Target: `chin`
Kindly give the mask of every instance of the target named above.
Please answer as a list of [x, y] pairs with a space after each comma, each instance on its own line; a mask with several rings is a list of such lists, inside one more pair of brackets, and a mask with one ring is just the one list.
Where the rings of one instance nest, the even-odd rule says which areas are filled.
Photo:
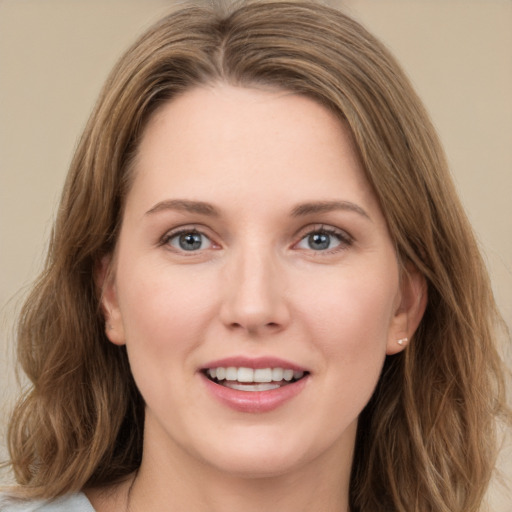
[[271, 431], [258, 429], [249, 433], [242, 428], [238, 433], [231, 431], [224, 440], [216, 439], [217, 443], [211, 443], [207, 446], [203, 446], [202, 454], [199, 455], [209, 466], [234, 477], [245, 478], [268, 478], [282, 476], [293, 473], [321, 458], [328, 451], [331, 444], [327, 439], [320, 436], [309, 436], [296, 430], [291, 436], [288, 429], [284, 432], [271, 429]]
[[223, 473], [231, 475], [232, 477], [246, 479], [257, 479], [274, 478], [290, 474], [303, 467], [307, 460], [300, 458], [295, 454], [289, 454], [263, 453], [238, 453], [233, 457], [223, 459], [215, 462], [215, 468]]

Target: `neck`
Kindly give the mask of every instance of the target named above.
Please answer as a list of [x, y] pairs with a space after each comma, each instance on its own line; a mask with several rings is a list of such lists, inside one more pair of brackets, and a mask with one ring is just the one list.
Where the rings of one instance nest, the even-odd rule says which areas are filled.
[[162, 450], [162, 444], [157, 440], [145, 442], [142, 465], [134, 478], [128, 494], [128, 512], [138, 512], [144, 510], [186, 510], [192, 512], [260, 512], [264, 510], [277, 510], [284, 512], [316, 511], [321, 512], [348, 512], [348, 493], [356, 425], [354, 423], [350, 442], [324, 453], [306, 464], [300, 463], [276, 474], [258, 475], [234, 474], [197, 460], [178, 447], [171, 450]]
[[318, 511], [325, 512], [348, 512], [348, 485], [326, 479], [312, 481], [308, 475], [285, 475], [263, 478], [244, 478], [227, 475], [210, 476], [209, 478], [190, 482], [183, 473], [166, 474], [165, 488], [160, 485], [141, 469], [134, 480], [128, 496], [128, 512], [138, 512], [144, 510], [187, 510], [193, 512], [261, 512], [261, 510], [278, 510], [282, 512]]

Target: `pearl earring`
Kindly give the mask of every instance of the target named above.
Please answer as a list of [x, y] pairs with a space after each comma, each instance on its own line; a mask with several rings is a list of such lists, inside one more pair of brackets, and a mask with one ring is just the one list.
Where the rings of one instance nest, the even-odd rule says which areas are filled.
[[397, 339], [397, 343], [402, 346], [406, 343], [408, 342], [408, 338], [406, 337], [398, 340]]

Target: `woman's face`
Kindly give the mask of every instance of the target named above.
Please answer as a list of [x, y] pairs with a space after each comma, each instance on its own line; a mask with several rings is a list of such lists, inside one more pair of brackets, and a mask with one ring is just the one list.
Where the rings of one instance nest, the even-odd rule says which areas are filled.
[[217, 85], [193, 89], [163, 106], [149, 122], [139, 148], [133, 185], [128, 195], [113, 265], [113, 278], [105, 286], [103, 302], [109, 326], [107, 334], [114, 343], [126, 345], [134, 377], [146, 404], [145, 447], [157, 459], [199, 463], [231, 473], [247, 475], [275, 475], [321, 461], [350, 461], [358, 416], [374, 391], [386, 355], [402, 350], [397, 340], [410, 334], [411, 282], [399, 279], [398, 261], [379, 204], [366, 179], [346, 128], [334, 115], [314, 101], [291, 93]]

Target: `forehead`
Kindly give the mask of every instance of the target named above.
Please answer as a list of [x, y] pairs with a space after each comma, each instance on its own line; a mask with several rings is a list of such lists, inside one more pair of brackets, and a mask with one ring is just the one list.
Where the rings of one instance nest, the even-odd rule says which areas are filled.
[[312, 196], [327, 200], [338, 199], [345, 194], [355, 194], [362, 201], [374, 203], [375, 199], [361, 164], [349, 129], [336, 115], [312, 99], [286, 91], [236, 87], [222, 84], [192, 89], [163, 105], [149, 121], [140, 144], [136, 161], [134, 188], [142, 189], [147, 195], [178, 194], [197, 199], [221, 199], [228, 196], [248, 199], [258, 193], [274, 195], [284, 201], [288, 198], [297, 202], [310, 200]]

